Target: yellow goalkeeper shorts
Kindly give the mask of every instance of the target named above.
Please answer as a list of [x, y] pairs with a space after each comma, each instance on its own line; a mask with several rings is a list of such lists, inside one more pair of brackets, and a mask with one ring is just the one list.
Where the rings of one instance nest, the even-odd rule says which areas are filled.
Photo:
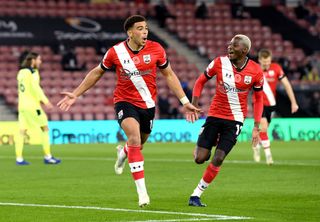
[[46, 113], [41, 109], [36, 109], [38, 110], [23, 110], [19, 111], [18, 119], [19, 121], [19, 128], [22, 129], [30, 129], [30, 128], [46, 126], [48, 125], [48, 121]]

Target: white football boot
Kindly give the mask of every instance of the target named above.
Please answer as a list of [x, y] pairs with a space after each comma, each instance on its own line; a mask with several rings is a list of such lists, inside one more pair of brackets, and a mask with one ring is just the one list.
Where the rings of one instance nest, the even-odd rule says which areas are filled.
[[116, 147], [117, 151], [117, 159], [115, 165], [114, 164], [115, 173], [119, 175], [122, 174], [125, 166], [125, 162], [126, 158], [125, 153], [123, 151], [124, 147], [120, 145], [119, 145]]
[[145, 194], [143, 195], [139, 195], [139, 207], [141, 207], [141, 208], [146, 206], [150, 204], [150, 199], [148, 195], [149, 194]]
[[272, 157], [272, 155], [266, 155], [266, 161], [267, 165], [272, 165], [274, 163]]

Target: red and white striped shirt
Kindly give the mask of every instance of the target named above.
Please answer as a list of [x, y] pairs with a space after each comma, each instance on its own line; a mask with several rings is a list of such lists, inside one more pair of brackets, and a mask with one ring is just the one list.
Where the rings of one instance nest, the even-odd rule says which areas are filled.
[[240, 70], [233, 66], [231, 62], [228, 57], [216, 57], [208, 66], [206, 70], [205, 74], [209, 79], [216, 75], [216, 93], [212, 102], [209, 109], [208, 116], [211, 116], [219, 118], [243, 122], [247, 114], [248, 96], [250, 89], [258, 90], [262, 90], [263, 82], [263, 74], [261, 69], [259, 65], [252, 60], [248, 59], [244, 67]]
[[264, 92], [263, 98], [264, 102], [264, 106], [275, 106], [276, 104], [276, 90], [278, 82], [278, 80], [281, 80], [284, 76], [285, 78], [285, 74], [283, 70], [279, 64], [275, 63], [271, 63], [271, 64], [268, 70], [264, 70], [263, 73], [264, 77], [263, 94]]
[[101, 63], [101, 67], [105, 70], [115, 67], [117, 76], [117, 82], [114, 94], [114, 103], [122, 101], [128, 102], [143, 109], [155, 107], [156, 95], [157, 95], [156, 84], [156, 73], [157, 67], [162, 68], [167, 68], [168, 62], [165, 51], [159, 43], [148, 40], [143, 48], [138, 51], [132, 51], [127, 44], [126, 40], [115, 45], [107, 51]]

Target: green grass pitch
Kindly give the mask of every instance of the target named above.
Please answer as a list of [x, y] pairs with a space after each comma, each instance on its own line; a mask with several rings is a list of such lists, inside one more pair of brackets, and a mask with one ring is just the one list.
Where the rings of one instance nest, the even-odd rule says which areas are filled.
[[13, 146], [0, 146], [0, 222], [55, 222], [87, 222], [120, 221], [230, 221], [292, 222], [320, 221], [320, 143], [316, 142], [272, 142], [272, 150], [275, 163], [272, 167], [266, 165], [263, 157], [261, 163], [253, 163], [250, 143], [238, 143], [228, 156], [217, 178], [209, 187], [202, 196], [202, 201], [209, 206], [202, 208], [187, 207], [188, 198], [199, 181], [207, 164], [199, 165], [193, 164], [192, 153], [195, 144], [188, 143], [146, 144], [143, 151], [145, 158], [145, 173], [147, 186], [152, 204], [142, 209], [138, 207], [136, 190], [127, 164], [123, 176], [115, 175], [113, 169], [116, 153], [114, 144], [84, 145], [56, 145], [52, 147], [53, 154], [62, 159], [62, 165], [43, 165], [42, 152], [40, 146], [26, 146], [24, 151], [25, 159], [32, 164], [28, 166], [16, 166]]

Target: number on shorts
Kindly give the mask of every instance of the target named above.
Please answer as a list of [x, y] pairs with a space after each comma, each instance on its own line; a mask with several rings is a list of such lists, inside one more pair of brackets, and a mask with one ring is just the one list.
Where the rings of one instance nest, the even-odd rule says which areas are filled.
[[242, 128], [242, 126], [238, 124], [236, 124], [236, 129], [237, 127], [236, 134], [238, 136]]

